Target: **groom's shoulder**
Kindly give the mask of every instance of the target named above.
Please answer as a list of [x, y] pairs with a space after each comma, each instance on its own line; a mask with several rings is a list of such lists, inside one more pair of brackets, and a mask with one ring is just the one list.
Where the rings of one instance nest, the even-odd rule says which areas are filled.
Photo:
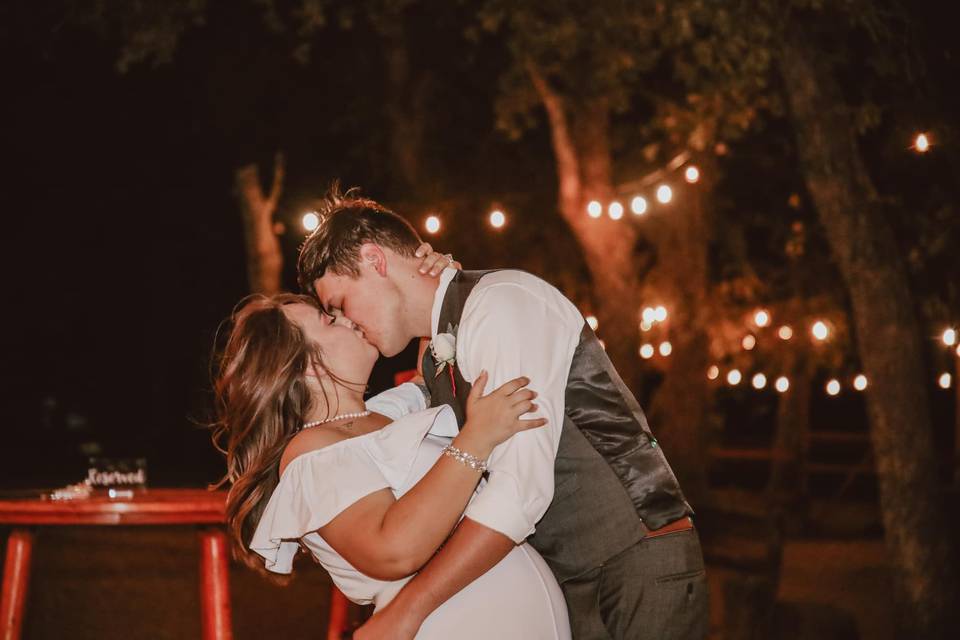
[[468, 298], [468, 307], [472, 297], [477, 303], [485, 299], [500, 302], [517, 302], [525, 300], [543, 302], [552, 306], [573, 307], [572, 303], [555, 287], [544, 279], [530, 273], [515, 269], [503, 269], [484, 274], [479, 280]]
[[478, 282], [476, 289], [481, 290], [499, 285], [513, 285], [520, 288], [528, 289], [534, 292], [547, 291], [563, 296], [556, 288], [545, 280], [528, 272], [516, 269], [501, 269], [486, 273]]

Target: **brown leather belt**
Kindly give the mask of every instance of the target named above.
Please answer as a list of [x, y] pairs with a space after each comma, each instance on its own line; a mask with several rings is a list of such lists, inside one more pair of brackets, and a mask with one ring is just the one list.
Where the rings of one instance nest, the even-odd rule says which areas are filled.
[[644, 537], [647, 538], [688, 530], [693, 528], [692, 518], [686, 516], [655, 530], [648, 530]]

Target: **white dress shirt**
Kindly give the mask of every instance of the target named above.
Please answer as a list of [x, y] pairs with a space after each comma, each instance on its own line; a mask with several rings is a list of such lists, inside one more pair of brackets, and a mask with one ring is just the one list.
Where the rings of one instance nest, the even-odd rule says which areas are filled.
[[[546, 417], [548, 422], [546, 426], [517, 434], [494, 449], [488, 461], [489, 480], [466, 509], [465, 516], [507, 536], [518, 544], [531, 534], [552, 500], [554, 489], [554, 465], [564, 417], [566, 385], [573, 357], [585, 320], [577, 308], [553, 286], [530, 274], [512, 270], [504, 270], [485, 275], [469, 294], [457, 329], [456, 362], [464, 379], [472, 384], [484, 369], [489, 375], [485, 395], [518, 376], [527, 376], [531, 381], [528, 387], [537, 392], [537, 410], [523, 418]], [[456, 271], [448, 267], [441, 276], [432, 311], [433, 337], [448, 330], [437, 326], [444, 296]]]

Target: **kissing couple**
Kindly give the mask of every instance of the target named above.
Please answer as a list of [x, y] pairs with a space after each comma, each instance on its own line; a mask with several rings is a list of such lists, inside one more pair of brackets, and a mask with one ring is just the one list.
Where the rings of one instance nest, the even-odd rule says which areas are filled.
[[[234, 556], [279, 584], [289, 579], [297, 551], [308, 553], [328, 571], [335, 585], [354, 603], [375, 605], [374, 615], [352, 636], [357, 639], [701, 639], [707, 632], [707, 594], [702, 554], [689, 505], [635, 397], [619, 377], [595, 334], [572, 302], [544, 280], [517, 270], [470, 271], [425, 245], [408, 222], [371, 199], [331, 191], [319, 227], [303, 242], [298, 261], [298, 279], [304, 294], [248, 297], [235, 312], [215, 383], [217, 406], [214, 443], [227, 457], [227, 524]], [[415, 339], [423, 340], [418, 378], [365, 400], [367, 382], [378, 355], [394, 356]]]

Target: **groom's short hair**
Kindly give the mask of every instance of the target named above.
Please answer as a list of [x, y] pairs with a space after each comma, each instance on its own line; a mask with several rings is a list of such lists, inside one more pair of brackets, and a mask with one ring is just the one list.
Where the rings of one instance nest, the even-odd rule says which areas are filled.
[[373, 200], [360, 197], [356, 189], [351, 189], [341, 195], [336, 185], [331, 188], [318, 212], [320, 222], [317, 228], [305, 241], [301, 247], [297, 264], [299, 287], [305, 292], [316, 295], [312, 284], [329, 270], [336, 275], [360, 276], [359, 262], [361, 245], [372, 243], [392, 250], [401, 255], [413, 257], [422, 240], [409, 222]]

